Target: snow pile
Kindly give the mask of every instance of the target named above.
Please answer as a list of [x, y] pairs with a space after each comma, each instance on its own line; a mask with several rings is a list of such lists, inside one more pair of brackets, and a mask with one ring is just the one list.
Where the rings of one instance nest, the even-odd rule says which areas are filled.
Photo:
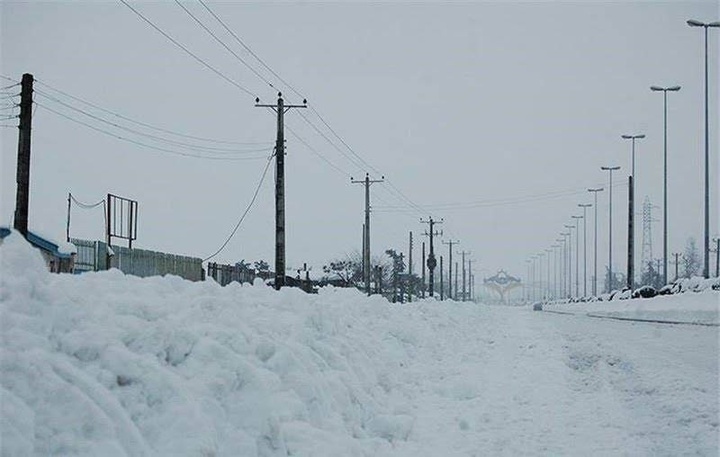
[[213, 282], [193, 283], [174, 277], [140, 279], [114, 271], [73, 276], [48, 274], [38, 254], [15, 233], [0, 247], [2, 276], [0, 302], [2, 345], [2, 455], [56, 454], [77, 455], [287, 455], [299, 452], [305, 455], [366, 455], [393, 448], [396, 442], [407, 439], [413, 425], [412, 416], [388, 406], [389, 374], [412, 356], [415, 335], [433, 333], [432, 325], [450, 325], [429, 301], [412, 310], [389, 306], [383, 298], [369, 299], [356, 291], [330, 288], [313, 297], [295, 289], [272, 290], [268, 288], [233, 285], [222, 288]]
[[[651, 298], [643, 298], [607, 301], [567, 303], [563, 304], [543, 304], [543, 310], [587, 315], [595, 317], [609, 317], [613, 318], [675, 323], [685, 323], [709, 325], [720, 325], [720, 292], [709, 287], [698, 288], [702, 292], [690, 292], [671, 295], [661, 295]], [[713, 281], [705, 280], [697, 282], [710, 285]]]

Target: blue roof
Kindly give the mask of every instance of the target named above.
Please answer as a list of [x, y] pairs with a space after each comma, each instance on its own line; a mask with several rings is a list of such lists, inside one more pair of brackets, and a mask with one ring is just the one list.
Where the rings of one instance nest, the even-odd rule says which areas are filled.
[[[58, 258], [71, 258], [72, 254], [61, 252], [59, 250], [59, 246], [55, 243], [44, 238], [28, 230], [27, 241], [29, 242], [34, 246], [47, 252]], [[13, 232], [7, 227], [0, 227], [0, 240], [10, 235]]]

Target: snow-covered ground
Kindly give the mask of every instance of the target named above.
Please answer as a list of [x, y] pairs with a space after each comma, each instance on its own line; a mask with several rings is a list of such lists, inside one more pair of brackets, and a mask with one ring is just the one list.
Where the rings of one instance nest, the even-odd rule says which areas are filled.
[[720, 326], [720, 292], [709, 289], [699, 292], [687, 292], [674, 295], [657, 296], [649, 299], [640, 298], [636, 299], [591, 302], [581, 303], [543, 304], [543, 311], [562, 312], [601, 318], [630, 319], [674, 323], [698, 324]]
[[[47, 274], [38, 255], [13, 233], [0, 248], [0, 328], [3, 352], [0, 362], [2, 455], [173, 456], [324, 456], [620, 455], [637, 456], [718, 455], [718, 327], [625, 322], [464, 303], [426, 301], [399, 306], [349, 290], [327, 289], [314, 296], [291, 289], [193, 283], [171, 277], [139, 279], [114, 271], [73, 276]], [[696, 295], [717, 304], [717, 292]]]

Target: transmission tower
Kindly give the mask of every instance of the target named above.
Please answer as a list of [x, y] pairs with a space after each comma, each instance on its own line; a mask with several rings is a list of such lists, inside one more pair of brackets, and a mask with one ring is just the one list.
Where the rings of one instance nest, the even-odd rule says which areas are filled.
[[648, 196], [646, 196], [643, 205], [643, 231], [642, 252], [641, 259], [643, 272], [647, 271], [651, 262], [653, 261], [652, 242], [652, 222], [656, 221], [652, 217], [652, 210], [654, 206], [651, 203]]

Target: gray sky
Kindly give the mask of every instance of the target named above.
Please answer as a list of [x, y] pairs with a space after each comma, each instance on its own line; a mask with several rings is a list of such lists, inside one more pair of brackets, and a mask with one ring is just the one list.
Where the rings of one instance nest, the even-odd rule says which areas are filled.
[[[592, 202], [588, 187], [608, 185], [602, 165], [621, 165], [616, 181], [626, 181], [630, 166], [630, 144], [619, 137], [621, 133], [646, 133], [636, 152], [637, 242], [640, 257], [642, 200], [647, 194], [656, 206], [662, 203], [662, 94], [650, 92], [649, 85], [682, 85], [681, 92], [669, 95], [669, 242], [671, 252], [682, 250], [689, 235], [702, 241], [703, 195], [703, 31], [686, 26], [686, 19], [719, 20], [719, 2], [678, 2], [398, 3], [210, 2], [211, 7], [260, 58], [307, 99], [342, 139], [416, 205], [430, 205], [422, 212], [413, 209], [388, 185], [373, 185], [372, 247], [375, 254], [388, 248], [407, 250], [408, 230], [416, 234], [416, 259], [420, 257], [420, 216], [445, 217], [444, 234], [461, 241], [460, 248], [472, 251], [480, 278], [503, 268], [516, 275], [525, 275], [525, 258], [550, 246], [581, 203]], [[41, 82], [133, 119], [178, 132], [228, 141], [264, 143], [243, 148], [270, 147], [275, 137], [275, 119], [249, 96], [193, 60], [119, 2], [21, 2], [3, 1], [0, 6], [0, 73], [18, 80], [25, 71], [34, 74], [46, 94], [119, 124], [120, 120], [61, 96]], [[112, 138], [58, 116], [44, 107], [140, 142], [170, 147], [111, 127], [39, 95], [33, 126], [30, 225], [59, 239], [64, 238], [67, 192], [90, 204], [110, 192], [140, 201], [138, 247], [205, 257], [219, 248], [248, 204], [265, 164], [264, 159], [236, 161], [205, 160], [162, 153]], [[287, 113], [286, 124], [315, 149], [315, 153], [287, 133], [287, 265], [321, 264], [360, 248], [364, 203], [363, 188], [349, 181], [374, 170], [352, 164], [338, 149], [353, 158], [311, 109]], [[270, 104], [277, 93], [215, 42], [174, 1], [131, 3], [144, 15], [213, 66]], [[215, 261], [273, 259], [274, 199], [271, 170], [252, 209], [234, 239]], [[712, 235], [718, 235], [718, 32], [710, 31]], [[2, 127], [1, 222], [12, 225], [15, 196], [16, 129]], [[198, 2], [183, 3], [236, 51], [285, 93], [288, 104], [302, 101], [227, 35]], [[626, 185], [614, 188], [614, 269], [625, 269]], [[103, 238], [102, 211], [73, 208], [72, 237]], [[600, 265], [607, 263], [608, 192], [599, 195]], [[661, 222], [653, 224], [655, 257], [662, 254]], [[336, 144], [332, 146], [301, 118], [301, 114]], [[146, 130], [180, 142], [189, 140]], [[660, 222], [662, 207], [653, 214]]]

